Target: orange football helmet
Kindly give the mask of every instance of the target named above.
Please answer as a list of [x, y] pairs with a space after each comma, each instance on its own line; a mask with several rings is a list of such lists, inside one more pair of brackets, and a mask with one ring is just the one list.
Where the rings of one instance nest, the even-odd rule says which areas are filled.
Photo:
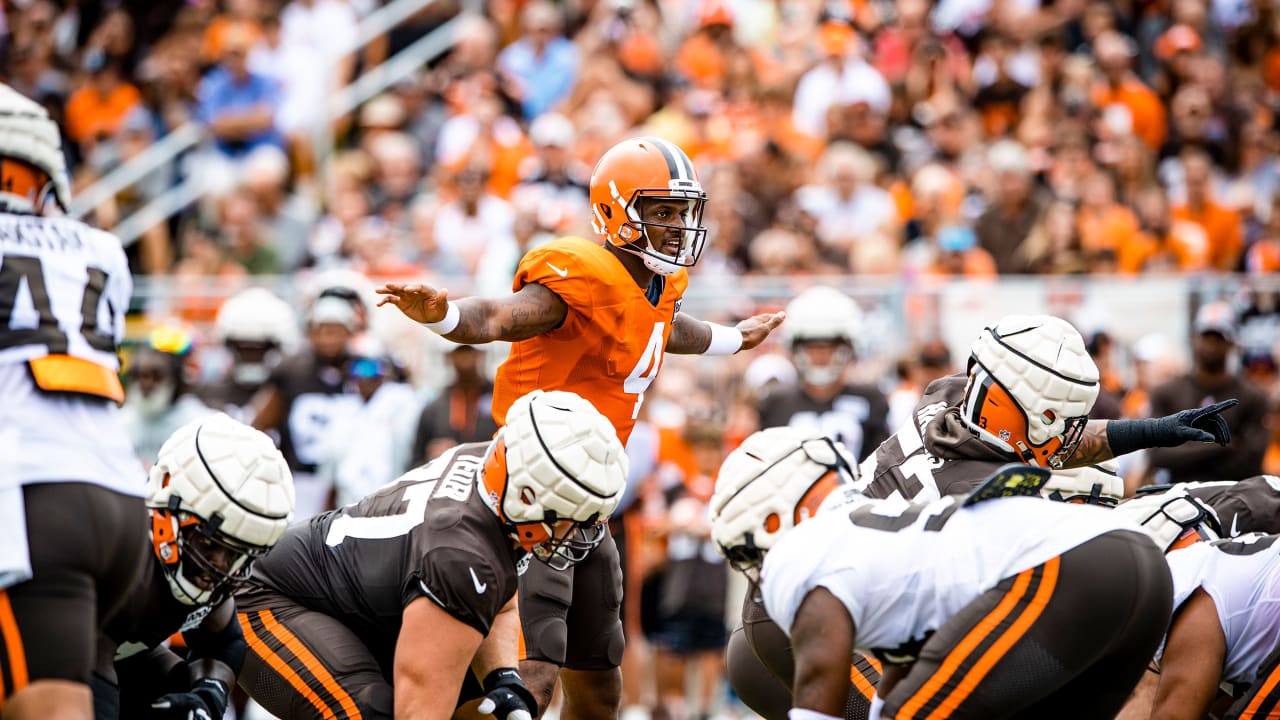
[[[668, 275], [696, 263], [704, 247], [707, 231], [702, 222], [706, 196], [689, 157], [674, 143], [655, 137], [642, 137], [622, 141], [606, 151], [595, 167], [590, 182], [590, 200], [593, 216], [593, 230], [611, 244], [641, 257], [648, 269], [660, 275]], [[656, 210], [652, 217], [646, 210], [651, 207]]]

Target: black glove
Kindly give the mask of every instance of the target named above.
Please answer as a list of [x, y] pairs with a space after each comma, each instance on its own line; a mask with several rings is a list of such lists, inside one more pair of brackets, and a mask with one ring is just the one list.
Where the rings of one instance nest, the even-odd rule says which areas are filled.
[[1135, 420], [1113, 420], [1107, 422], [1107, 440], [1114, 456], [1120, 456], [1140, 449], [1177, 446], [1191, 441], [1212, 442], [1224, 447], [1229, 444], [1231, 436], [1229, 428], [1221, 413], [1239, 403], [1233, 398], [1202, 408], [1187, 409], [1166, 417]]
[[499, 720], [530, 720], [537, 716], [537, 702], [533, 695], [525, 686], [517, 670], [513, 668], [500, 668], [489, 673], [481, 684], [486, 694], [477, 709], [481, 714], [492, 715]]
[[152, 717], [168, 720], [222, 720], [227, 706], [229, 689], [226, 684], [214, 678], [200, 678], [189, 692], [164, 695], [152, 703]]

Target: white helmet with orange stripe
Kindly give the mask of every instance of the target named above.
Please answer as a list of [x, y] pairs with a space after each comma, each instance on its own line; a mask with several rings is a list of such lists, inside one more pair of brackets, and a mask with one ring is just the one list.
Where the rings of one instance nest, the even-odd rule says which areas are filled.
[[59, 129], [43, 106], [19, 93], [7, 85], [0, 84], [0, 211], [30, 214], [42, 214], [50, 198], [65, 211], [70, 205], [71, 193]]
[[506, 424], [489, 446], [482, 471], [483, 497], [508, 528], [514, 540], [540, 560], [560, 571], [584, 559], [604, 538], [605, 524], [622, 497], [628, 472], [628, 458], [611, 422], [588, 401], [573, 392], [536, 390], [515, 400], [507, 414]]
[[856, 461], [843, 445], [824, 436], [807, 433], [791, 427], [775, 427], [755, 432], [726, 458], [719, 471], [710, 507], [712, 522], [712, 540], [733, 567], [753, 578], [757, 577], [765, 552], [774, 546], [780, 537], [799, 523], [815, 514], [822, 503], [833, 491], [857, 480]]
[[252, 562], [266, 553], [285, 533], [294, 510], [294, 489], [291, 473], [282, 455], [267, 435], [220, 413], [190, 422], [177, 430], [161, 447], [156, 464], [151, 468], [146, 503], [150, 511], [152, 545], [175, 598], [186, 605], [203, 605], [225, 596], [249, 576]]
[[969, 364], [969, 377], [960, 414], [968, 427], [989, 445], [1013, 455], [1028, 464], [1054, 469], [1063, 467], [1080, 442], [1089, 413], [1099, 393], [1099, 373], [1078, 331], [1063, 319], [1047, 315], [1011, 315], [984, 329], [972, 346]]

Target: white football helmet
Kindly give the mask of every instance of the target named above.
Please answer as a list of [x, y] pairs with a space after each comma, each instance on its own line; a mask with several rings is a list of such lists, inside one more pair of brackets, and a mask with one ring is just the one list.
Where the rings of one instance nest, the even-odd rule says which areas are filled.
[[710, 506], [713, 542], [734, 568], [756, 579], [765, 552], [775, 545], [779, 537], [815, 513], [832, 491], [857, 479], [856, 461], [843, 445], [828, 438], [789, 427], [773, 427], [753, 433], [726, 458], [720, 469]]
[[300, 337], [297, 315], [289, 304], [265, 288], [249, 288], [231, 297], [220, 307], [215, 321], [214, 334], [217, 342], [245, 355], [252, 353], [254, 360], [237, 356], [232, 372], [234, 381], [246, 384], [262, 383], [266, 380], [271, 368], [271, 354], [279, 355], [291, 353], [298, 345]]
[[1118, 475], [1119, 467], [1115, 460], [1108, 460], [1097, 464], [1078, 468], [1053, 470], [1051, 478], [1041, 491], [1042, 495], [1048, 499], [1079, 504], [1094, 504], [1114, 507], [1124, 495], [1124, 480]]
[[1099, 373], [1078, 331], [1063, 319], [1046, 315], [1011, 315], [984, 329], [971, 348], [969, 375], [961, 413], [966, 425], [988, 444], [1012, 454], [1027, 464], [1054, 469], [1061, 468], [1074, 452], [1082, 437], [1087, 417], [1099, 393]]
[[190, 422], [177, 430], [161, 447], [156, 464], [151, 468], [146, 503], [150, 511], [152, 543], [175, 598], [186, 605], [204, 605], [226, 596], [250, 574], [252, 562], [266, 553], [283, 535], [293, 514], [295, 496], [291, 473], [282, 455], [267, 435], [220, 413]]
[[71, 193], [59, 129], [43, 106], [17, 92], [7, 85], [0, 84], [0, 157], [20, 161], [16, 163], [5, 163], [0, 172], [0, 209], [9, 212], [39, 214], [43, 212], [45, 204], [51, 196], [64, 212], [70, 205]]
[[[484, 497], [523, 548], [555, 569], [564, 570], [583, 559], [603, 540], [607, 521], [622, 497], [628, 472], [628, 458], [612, 424], [590, 402], [573, 392], [536, 390], [517, 399], [507, 412], [506, 423], [489, 447], [483, 468]], [[571, 521], [571, 526], [556, 528], [562, 521]]]
[[[854, 300], [842, 292], [828, 286], [816, 286], [806, 290], [794, 298], [786, 307], [787, 318], [780, 328], [784, 345], [791, 355], [792, 361], [803, 380], [811, 385], [827, 385], [839, 381], [853, 358], [862, 317], [861, 310]], [[840, 345], [830, 363], [818, 365], [804, 352], [803, 345], [807, 341], [834, 341]]]

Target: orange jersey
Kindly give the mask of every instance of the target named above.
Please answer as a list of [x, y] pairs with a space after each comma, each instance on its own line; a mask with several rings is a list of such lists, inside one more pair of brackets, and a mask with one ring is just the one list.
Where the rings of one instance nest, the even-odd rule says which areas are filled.
[[624, 446], [630, 434], [647, 388], [659, 370], [675, 314], [689, 280], [684, 269], [659, 280], [665, 284], [656, 304], [649, 303], [645, 289], [638, 286], [616, 256], [597, 242], [568, 236], [529, 251], [519, 263], [513, 286], [515, 291], [530, 283], [539, 283], [557, 294], [568, 306], [568, 315], [560, 327], [536, 337], [513, 343], [508, 357], [497, 370], [493, 400], [493, 416], [499, 426], [504, 424], [507, 410], [517, 398], [536, 389], [572, 391], [587, 399], [612, 422]]

